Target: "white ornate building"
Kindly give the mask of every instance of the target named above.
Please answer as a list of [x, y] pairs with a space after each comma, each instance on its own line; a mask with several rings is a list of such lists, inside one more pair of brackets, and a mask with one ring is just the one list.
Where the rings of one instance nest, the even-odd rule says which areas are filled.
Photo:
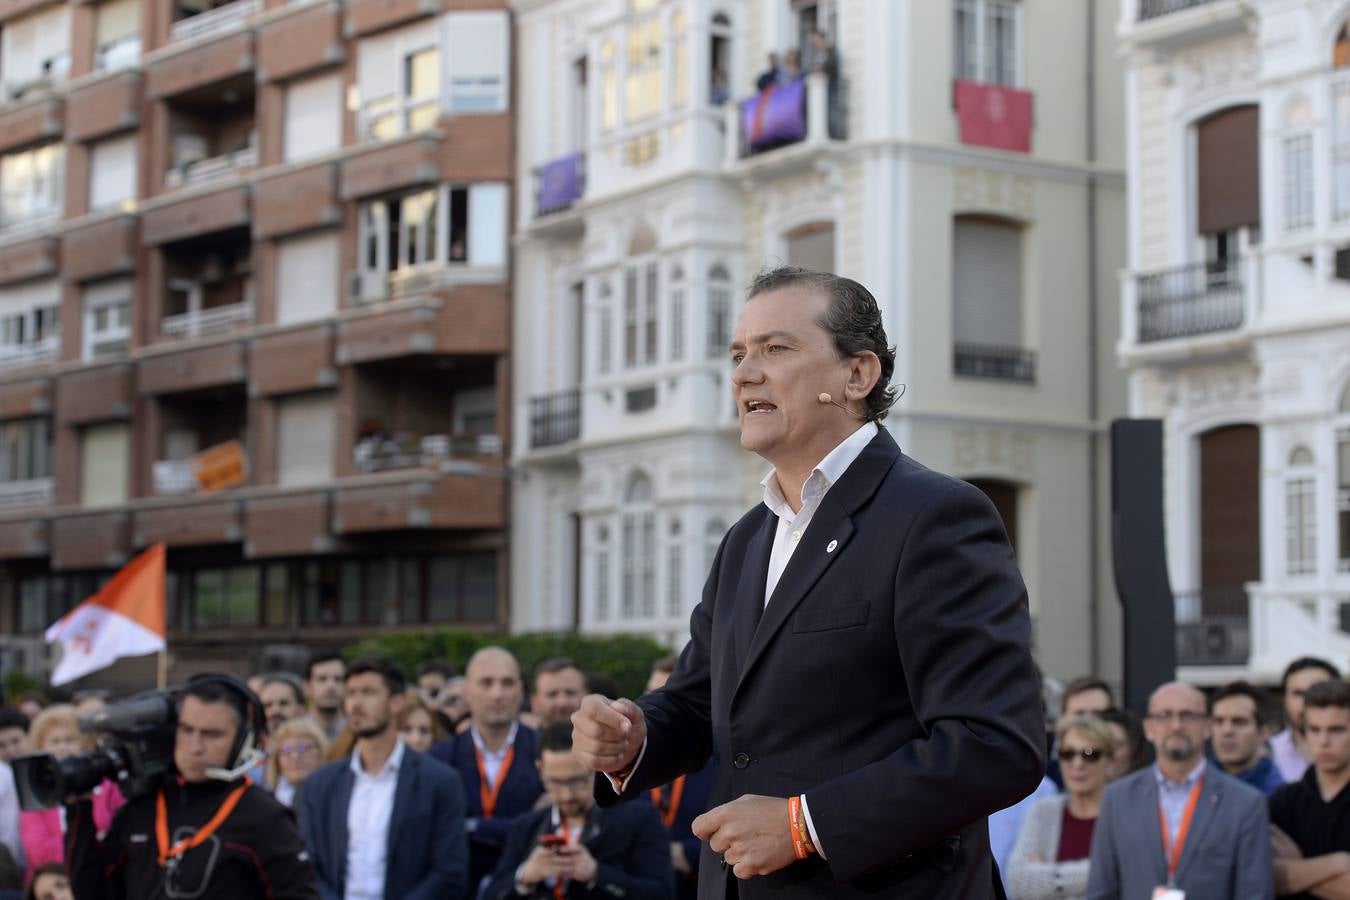
[[1123, 0], [1119, 32], [1126, 67], [1129, 191], [1129, 261], [1122, 282], [1122, 330], [1118, 356], [1129, 371], [1131, 413], [1164, 420], [1166, 535], [1171, 582], [1178, 597], [1183, 676], [1211, 684], [1239, 675], [1271, 682], [1293, 657], [1312, 653], [1350, 667], [1350, 67], [1350, 1], [1326, 0]]
[[[1048, 0], [513, 0], [517, 26], [520, 180], [517, 212], [514, 352], [513, 627], [647, 633], [678, 645], [722, 533], [759, 498], [765, 463], [740, 449], [728, 381], [727, 342], [747, 284], [760, 268], [784, 262], [838, 271], [865, 283], [880, 300], [907, 393], [886, 423], [904, 449], [924, 463], [980, 483], [1003, 512], [1028, 582], [1041, 662], [1056, 677], [1118, 670], [1116, 602], [1110, 580], [1105, 422], [1125, 411], [1125, 389], [1112, 352], [1118, 333], [1116, 277], [1124, 261], [1124, 124], [1113, 0], [1071, 4]], [[799, 46], [814, 26], [826, 31], [840, 67], [836, 82], [821, 74], [775, 88], [774, 99], [750, 99], [768, 53]]]

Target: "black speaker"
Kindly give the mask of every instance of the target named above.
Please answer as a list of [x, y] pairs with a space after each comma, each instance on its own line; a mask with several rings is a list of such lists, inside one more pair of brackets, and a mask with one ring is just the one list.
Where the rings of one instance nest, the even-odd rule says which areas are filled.
[[1174, 601], [1168, 575], [1165, 549], [1163, 511], [1163, 441], [1162, 422], [1150, 419], [1118, 419], [1111, 425], [1112, 553], [1115, 584], [1123, 609], [1124, 704], [1140, 714], [1146, 712], [1149, 694], [1160, 685], [1175, 679], [1176, 655]]

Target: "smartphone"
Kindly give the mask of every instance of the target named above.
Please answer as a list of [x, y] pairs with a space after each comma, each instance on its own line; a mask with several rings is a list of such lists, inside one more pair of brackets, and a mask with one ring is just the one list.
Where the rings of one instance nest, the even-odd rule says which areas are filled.
[[539, 839], [539, 844], [544, 847], [550, 848], [556, 851], [566, 845], [566, 839], [560, 835], [550, 833], [541, 835]]

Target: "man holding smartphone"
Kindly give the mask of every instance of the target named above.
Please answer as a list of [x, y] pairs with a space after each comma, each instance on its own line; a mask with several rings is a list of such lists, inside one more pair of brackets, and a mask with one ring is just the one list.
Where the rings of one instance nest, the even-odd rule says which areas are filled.
[[486, 895], [489, 900], [509, 900], [514, 897], [559, 898], [623, 897], [627, 900], [673, 900], [674, 879], [666, 833], [654, 806], [636, 803], [601, 811], [593, 804], [593, 776], [572, 754], [572, 725], [566, 721], [547, 726], [539, 735], [539, 772], [551, 802], [549, 807], [521, 817], [514, 825]]

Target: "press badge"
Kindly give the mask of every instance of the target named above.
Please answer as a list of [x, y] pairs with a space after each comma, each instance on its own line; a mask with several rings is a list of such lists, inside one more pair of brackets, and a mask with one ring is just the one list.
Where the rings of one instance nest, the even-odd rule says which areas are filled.
[[1186, 896], [1185, 892], [1177, 888], [1164, 886], [1159, 886], [1154, 889], [1152, 893], [1152, 900], [1185, 900]]

